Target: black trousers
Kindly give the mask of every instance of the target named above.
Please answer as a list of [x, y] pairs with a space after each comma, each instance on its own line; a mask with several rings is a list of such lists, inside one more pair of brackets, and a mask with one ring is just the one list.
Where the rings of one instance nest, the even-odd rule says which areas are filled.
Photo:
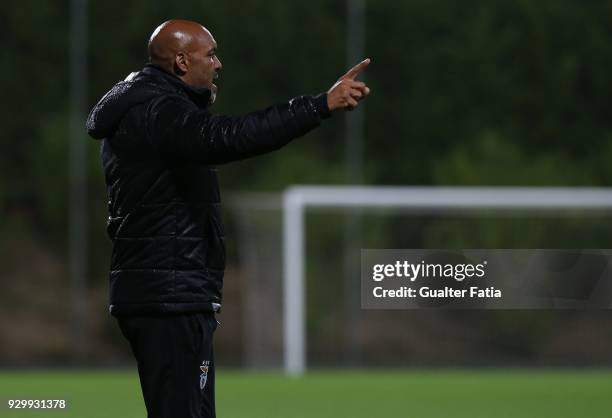
[[213, 313], [192, 313], [190, 314], [171, 314], [121, 317], [117, 318], [121, 331], [129, 342], [137, 362], [142, 391], [149, 418], [215, 418], [214, 384], [215, 378], [215, 371], [213, 353], [213, 334], [218, 324]]

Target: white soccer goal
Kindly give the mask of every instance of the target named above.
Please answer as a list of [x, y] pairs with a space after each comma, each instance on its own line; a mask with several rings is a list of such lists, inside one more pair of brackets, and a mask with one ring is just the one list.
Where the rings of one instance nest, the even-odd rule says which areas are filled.
[[499, 210], [515, 210], [519, 209], [540, 210], [599, 210], [612, 208], [612, 188], [569, 188], [465, 187], [350, 187], [296, 186], [285, 190], [283, 197], [283, 262], [284, 298], [283, 302], [284, 334], [284, 369], [287, 374], [295, 376], [302, 375], [306, 368], [305, 348], [307, 343], [305, 329], [305, 236], [306, 232], [305, 215], [306, 208], [399, 208], [422, 211], [458, 211], [486, 209]]

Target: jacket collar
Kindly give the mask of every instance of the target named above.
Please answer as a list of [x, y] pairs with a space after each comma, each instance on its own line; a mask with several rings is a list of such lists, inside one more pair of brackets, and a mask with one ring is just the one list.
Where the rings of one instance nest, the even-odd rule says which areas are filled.
[[162, 78], [178, 90], [184, 92], [199, 108], [207, 108], [210, 102], [211, 92], [208, 88], [199, 88], [191, 86], [187, 84], [177, 76], [168, 72], [164, 69], [156, 64], [149, 63], [144, 66], [142, 73], [158, 78]]

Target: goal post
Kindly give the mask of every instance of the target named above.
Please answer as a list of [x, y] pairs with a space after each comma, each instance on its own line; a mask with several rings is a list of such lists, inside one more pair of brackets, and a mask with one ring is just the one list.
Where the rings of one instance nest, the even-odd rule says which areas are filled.
[[282, 203], [283, 217], [283, 288], [284, 370], [288, 375], [299, 376], [306, 371], [305, 287], [305, 240], [306, 236], [305, 213], [308, 208], [400, 208], [410, 211], [438, 211], [451, 212], [487, 209], [494, 210], [515, 210], [519, 209], [538, 210], [599, 210], [612, 208], [612, 188], [556, 187], [401, 187], [363, 186], [292, 186], [283, 193]]

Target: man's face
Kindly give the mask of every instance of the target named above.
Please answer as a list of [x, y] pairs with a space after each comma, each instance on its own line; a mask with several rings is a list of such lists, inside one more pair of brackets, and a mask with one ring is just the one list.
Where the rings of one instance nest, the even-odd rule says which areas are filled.
[[203, 87], [208, 88], [211, 92], [211, 103], [215, 102], [217, 91], [217, 87], [214, 81], [218, 78], [222, 65], [217, 55], [217, 43], [209, 32], [205, 30], [196, 40], [194, 44], [195, 48], [189, 53], [189, 69], [184, 78], [185, 82], [190, 85], [196, 87]]

